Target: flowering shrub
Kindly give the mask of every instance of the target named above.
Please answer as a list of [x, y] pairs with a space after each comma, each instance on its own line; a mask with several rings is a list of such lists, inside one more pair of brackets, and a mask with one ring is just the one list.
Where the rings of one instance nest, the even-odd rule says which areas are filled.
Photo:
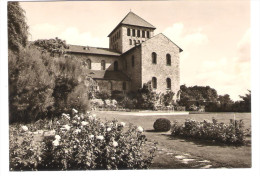
[[170, 130], [171, 128], [171, 123], [168, 119], [164, 118], [160, 118], [158, 119], [154, 122], [153, 126], [156, 132], [157, 131], [166, 132]]
[[[11, 128], [10, 131], [9, 135], [10, 139], [9, 146], [10, 166], [10, 171], [22, 171], [37, 170], [38, 164], [39, 163], [41, 159], [39, 151], [39, 147], [40, 146], [36, 145], [32, 148], [33, 141], [33, 137], [32, 133], [28, 133], [28, 127], [26, 126], [21, 126], [23, 127], [16, 126], [18, 127]], [[21, 134], [19, 139], [18, 134]]]
[[172, 125], [172, 135], [175, 136], [190, 137], [198, 139], [212, 140], [228, 144], [244, 144], [245, 140], [245, 135], [244, 124], [242, 120], [239, 120], [241, 121], [231, 119], [229, 124], [227, 125], [223, 123], [218, 123], [216, 119], [213, 118], [211, 122], [205, 120], [202, 122], [197, 121], [190, 119], [186, 119], [184, 125], [181, 125], [176, 122]]
[[[101, 122], [96, 116], [89, 113], [85, 114], [80, 114], [73, 110], [73, 115], [65, 114], [64, 113], [60, 119], [54, 119], [52, 123], [52, 131], [55, 132], [51, 135], [47, 135], [43, 138], [41, 152], [41, 156], [33, 155], [41, 158], [40, 162], [37, 160], [37, 165], [33, 166], [31, 170], [76, 170], [99, 169], [140, 169], [149, 168], [155, 155], [154, 155], [156, 147], [145, 145], [147, 139], [143, 132], [143, 128], [131, 125], [127, 128], [125, 122], [118, 122], [115, 118], [113, 121]], [[28, 147], [30, 148], [33, 141], [28, 141]], [[12, 146], [13, 150], [17, 150], [13, 144]], [[18, 170], [24, 170], [23, 167], [19, 167]], [[25, 155], [28, 151], [24, 151]]]

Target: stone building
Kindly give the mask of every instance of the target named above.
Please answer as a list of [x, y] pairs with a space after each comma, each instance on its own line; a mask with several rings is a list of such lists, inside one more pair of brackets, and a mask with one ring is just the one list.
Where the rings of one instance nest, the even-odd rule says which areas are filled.
[[73, 55], [82, 61], [88, 71], [90, 77], [92, 77], [97, 83], [100, 90], [107, 90], [112, 91], [117, 90], [125, 92], [136, 91], [143, 86], [144, 83], [151, 82], [152, 86], [152, 89], [158, 93], [163, 93], [170, 90], [175, 92], [175, 99], [178, 99], [177, 93], [180, 88], [180, 76], [179, 55], [182, 49], [161, 33], [156, 35], [154, 33], [155, 27], [143, 19], [132, 12], [129, 12], [117, 26], [112, 31], [108, 36], [109, 38], [109, 48], [99, 48], [95, 47], [71, 45], [67, 51], [67, 53]]

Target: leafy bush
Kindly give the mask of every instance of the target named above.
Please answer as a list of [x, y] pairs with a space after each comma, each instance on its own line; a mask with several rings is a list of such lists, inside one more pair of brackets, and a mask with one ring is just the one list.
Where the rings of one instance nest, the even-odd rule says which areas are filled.
[[54, 101], [52, 96], [54, 84], [54, 79], [48, 73], [42, 61], [42, 57], [38, 50], [34, 49], [26, 49], [15, 54], [9, 50], [9, 57], [8, 61], [9, 67], [9, 100], [10, 108], [9, 106], [10, 118], [10, 122], [16, 121], [20, 121], [27, 122], [39, 119], [41, 117], [46, 115], [48, 111], [48, 108], [52, 107]]
[[173, 108], [177, 111], [185, 111], [186, 109], [186, 107], [184, 106], [178, 106], [178, 105]]
[[111, 99], [114, 99], [119, 102], [123, 100], [125, 96], [122, 91], [115, 90], [111, 92]]
[[74, 88], [74, 90], [70, 93], [69, 94], [67, 100], [67, 107], [73, 107], [84, 113], [89, 109], [89, 105], [88, 96], [87, 87], [83, 84], [81, 84]]
[[181, 125], [176, 122], [172, 125], [172, 135], [175, 136], [188, 137], [199, 139], [208, 140], [212, 140], [228, 144], [244, 144], [245, 140], [245, 135], [244, 124], [242, 120], [239, 120], [241, 121], [231, 119], [229, 124], [227, 125], [223, 123], [218, 123], [216, 119], [213, 118], [212, 122], [211, 122], [204, 120], [203, 122], [199, 122], [194, 120], [188, 119], [187, 118], [184, 124], [185, 125]]
[[131, 99], [127, 97], [125, 97], [120, 103], [121, 106], [125, 108], [132, 109], [134, 109], [136, 107], [137, 101], [136, 99]]
[[22, 171], [37, 170], [38, 163], [39, 163], [41, 159], [40, 157], [40, 153], [38, 149], [39, 146], [32, 147], [33, 140], [33, 136], [32, 133], [24, 133], [22, 129], [21, 130], [21, 126], [17, 125], [16, 127], [11, 127], [10, 131], [9, 142], [9, 146], [10, 166], [10, 171]]
[[111, 91], [107, 90], [103, 90], [101, 91], [97, 91], [95, 97], [95, 98], [105, 100], [106, 99], [110, 99], [111, 97]]
[[[31, 160], [38, 164], [32, 165], [31, 164], [28, 170], [77, 170], [100, 169], [142, 169], [149, 168], [155, 155], [154, 154], [157, 147], [146, 144], [146, 137], [143, 133], [143, 128], [134, 126], [130, 124], [128, 128], [126, 128], [125, 123], [115, 120], [103, 123], [93, 115], [87, 113], [86, 115], [80, 114], [74, 108], [71, 116], [68, 114], [63, 114], [61, 119], [54, 119], [52, 122], [52, 135], [45, 136], [41, 144], [42, 148], [39, 156], [34, 152], [30, 154], [33, 143], [32, 141], [28, 141], [26, 150], [21, 150], [16, 143], [17, 140], [11, 140], [10, 148], [11, 154], [10, 170], [26, 170], [28, 163], [23, 161], [19, 166], [15, 164], [20, 162], [16, 157], [15, 153], [23, 152], [23, 154], [19, 154], [20, 158], [25, 155], [31, 157]], [[23, 133], [28, 135], [28, 131]], [[14, 128], [13, 131], [18, 130]]]
[[159, 98], [157, 94], [155, 93], [157, 92], [152, 91], [151, 87], [151, 83], [149, 81], [148, 83], [143, 85], [143, 88], [139, 89], [136, 95], [137, 102], [136, 107], [139, 109], [155, 109], [155, 105]]
[[164, 118], [160, 118], [158, 119], [154, 122], [153, 126], [155, 130], [155, 131], [166, 132], [170, 130], [171, 128], [171, 123], [168, 119]]
[[162, 94], [161, 98], [164, 106], [168, 106], [174, 104], [174, 102], [173, 98], [175, 94], [175, 93], [171, 91], [168, 91], [164, 94]]

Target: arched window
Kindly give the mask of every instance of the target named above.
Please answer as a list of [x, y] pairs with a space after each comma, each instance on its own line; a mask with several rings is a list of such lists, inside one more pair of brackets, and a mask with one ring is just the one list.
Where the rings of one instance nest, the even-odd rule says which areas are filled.
[[130, 36], [130, 28], [128, 28], [127, 31], [127, 36]]
[[167, 66], [171, 66], [171, 56], [172, 55], [168, 54], [166, 56], [166, 64]]
[[105, 70], [106, 68], [106, 64], [104, 60], [102, 60], [101, 63], [101, 70]]
[[132, 67], [134, 67], [135, 62], [134, 57], [133, 55], [132, 57], [132, 61], [131, 59], [132, 63]]
[[91, 69], [91, 60], [89, 58], [87, 61], [87, 68], [90, 69]]
[[132, 45], [132, 41], [133, 40], [129, 39], [129, 44]]
[[133, 36], [137, 35], [135, 33], [135, 29], [132, 29], [132, 36]]
[[152, 54], [152, 63], [155, 64], [157, 63], [157, 55], [154, 51]]
[[115, 61], [114, 64], [114, 71], [118, 71], [118, 61]]
[[145, 31], [142, 31], [142, 38], [145, 38]]
[[150, 33], [151, 32], [147, 31], [147, 38], [150, 38]]
[[171, 80], [172, 79], [168, 78], [166, 80], [167, 85], [167, 89], [171, 89]]
[[157, 89], [157, 78], [156, 77], [152, 77], [152, 87], [153, 89]]
[[140, 37], [140, 30], [137, 30], [137, 37]]
[[123, 90], [126, 90], [126, 82], [123, 82]]

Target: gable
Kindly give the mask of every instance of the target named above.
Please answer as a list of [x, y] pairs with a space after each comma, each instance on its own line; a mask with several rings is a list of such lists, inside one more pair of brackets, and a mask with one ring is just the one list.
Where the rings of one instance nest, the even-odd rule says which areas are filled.
[[161, 33], [159, 34], [158, 34], [154, 36], [148, 40], [147, 40], [142, 43], [141, 44], [141, 45], [145, 45], [151, 43], [156, 43], [160, 44], [161, 43], [157, 41], [159, 40], [160, 41], [166, 41], [168, 42], [175, 47], [179, 48], [179, 52], [182, 52], [183, 51], [182, 48], [181, 48], [171, 40], [163, 34]]
[[136, 26], [148, 28], [156, 29], [153, 25], [148, 22], [140, 17], [134, 13], [133, 12], [129, 12], [123, 19], [112, 31], [108, 36], [108, 37], [121, 25], [127, 25]]

